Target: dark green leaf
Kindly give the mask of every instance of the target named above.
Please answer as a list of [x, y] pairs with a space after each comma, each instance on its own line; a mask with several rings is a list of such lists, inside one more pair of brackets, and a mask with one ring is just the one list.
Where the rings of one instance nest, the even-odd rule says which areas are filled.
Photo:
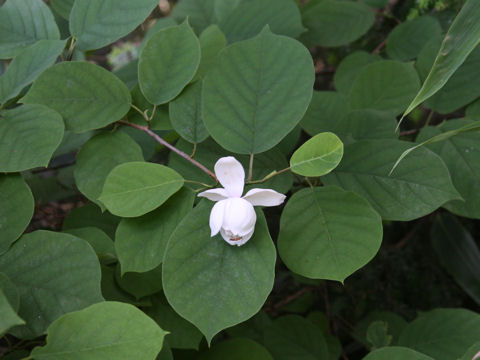
[[68, 21], [72, 7], [75, 0], [50, 0], [51, 7], [61, 16]]
[[18, 292], [16, 287], [11, 281], [6, 274], [2, 273], [0, 273], [0, 288], [3, 292], [9, 303], [15, 312], [17, 312], [20, 304], [20, 300]]
[[201, 49], [201, 60], [196, 74], [193, 81], [203, 78], [211, 67], [215, 65], [218, 53], [226, 46], [226, 40], [225, 36], [222, 32], [217, 25], [212, 25], [207, 28], [200, 34], [199, 38]]
[[15, 326], [25, 324], [25, 322], [18, 316], [10, 303], [0, 287], [0, 337], [9, 329]]
[[214, 10], [214, 2], [217, 0], [204, 0], [200, 1], [196, 0], [182, 0], [175, 4], [174, 8], [172, 12], [172, 17], [179, 23], [185, 21], [188, 16], [188, 20], [197, 33], [200, 33], [207, 27], [215, 21]]
[[82, 227], [84, 228], [68, 229], [63, 232], [73, 235], [86, 241], [90, 244], [100, 259], [107, 262], [115, 259], [115, 253], [114, 244], [111, 238], [108, 237], [103, 231], [98, 228], [94, 227]]
[[339, 91], [347, 95], [350, 93], [350, 90], [358, 74], [362, 71], [364, 67], [371, 63], [378, 61], [382, 59], [379, 55], [373, 55], [364, 51], [355, 51], [344, 58], [337, 68], [334, 75], [334, 80], [335, 88]]
[[246, 359], [253, 360], [273, 360], [273, 358], [266, 348], [251, 339], [236, 338], [220, 342], [213, 345], [211, 349], [200, 354], [198, 360], [222, 360], [226, 359], [233, 360], [242, 360]]
[[379, 349], [372, 352], [365, 357], [364, 356], [364, 360], [425, 360], [434, 360], [434, 359], [426, 355], [405, 347], [384, 347], [386, 348]]
[[162, 289], [162, 270], [160, 266], [150, 271], [140, 273], [136, 272], [129, 272], [121, 274], [120, 265], [117, 265], [115, 273], [115, 279], [120, 288], [132, 295], [137, 299], [160, 292]]

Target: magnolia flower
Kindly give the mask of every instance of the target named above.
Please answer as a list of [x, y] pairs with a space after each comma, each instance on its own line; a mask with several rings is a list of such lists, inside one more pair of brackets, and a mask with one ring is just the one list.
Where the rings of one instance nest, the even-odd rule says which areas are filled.
[[286, 196], [270, 189], [262, 189], [256, 188], [249, 191], [242, 197], [245, 177], [245, 173], [241, 163], [232, 156], [221, 158], [217, 161], [214, 168], [216, 177], [224, 188], [209, 189], [197, 195], [217, 202], [212, 209], [209, 222], [212, 237], [220, 233], [224, 240], [231, 245], [235, 245], [240, 246], [246, 243], [252, 236], [254, 231], [256, 220], [256, 215], [253, 206], [276, 206], [282, 204]]

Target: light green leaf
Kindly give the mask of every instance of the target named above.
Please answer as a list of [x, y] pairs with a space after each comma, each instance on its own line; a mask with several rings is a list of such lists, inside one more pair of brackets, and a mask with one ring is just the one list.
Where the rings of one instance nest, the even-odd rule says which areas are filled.
[[367, 355], [363, 360], [407, 360], [405, 359], [412, 360], [434, 360], [434, 359], [426, 355], [405, 347], [400, 347], [396, 346], [394, 347], [387, 347], [376, 350]]
[[184, 188], [179, 191], [175, 194], [164, 204], [159, 208], [143, 216], [136, 218], [126, 218], [121, 221], [117, 229], [115, 237], [115, 246], [121, 266], [122, 273], [129, 272], [143, 272], [151, 270], [160, 265], [163, 259], [168, 240], [178, 224], [188, 212], [192, 209], [195, 195], [191, 190]]
[[480, 122], [474, 122], [467, 120], [456, 119], [445, 122], [438, 126], [423, 128], [416, 140], [422, 145], [426, 144], [429, 149], [437, 153], [444, 161], [450, 172], [454, 186], [459, 192], [464, 200], [454, 200], [444, 205], [449, 211], [461, 216], [480, 219], [480, 132]]
[[374, 257], [378, 250], [382, 241], [382, 226], [381, 219], [366, 200], [351, 192], [347, 192], [334, 186], [301, 190], [293, 195], [286, 205], [281, 218], [278, 245], [279, 254], [289, 269], [303, 276], [316, 279], [325, 279], [341, 281], [366, 264]]
[[166, 28], [154, 34], [147, 43], [141, 53], [139, 61], [139, 84], [142, 91], [148, 101], [153, 104], [164, 104], [175, 98], [192, 79], [196, 72], [200, 62], [200, 44], [198, 39], [186, 20], [183, 24], [176, 26]]
[[313, 88], [314, 74], [312, 59], [307, 49], [293, 39], [272, 34], [267, 28], [254, 38], [233, 44], [220, 52], [218, 66], [210, 70], [204, 81], [202, 97], [203, 107], [203, 118], [207, 129], [216, 142], [226, 149], [240, 154], [259, 153], [264, 152], [279, 143], [298, 123], [305, 112], [310, 101]]
[[162, 347], [164, 337], [166, 333], [160, 328], [140, 310], [131, 305], [117, 302], [105, 302], [93, 305], [83, 310], [64, 315], [56, 321], [48, 328], [47, 343], [44, 347], [36, 347], [31, 354], [32, 358], [36, 360], [50, 359], [61, 360], [103, 360], [107, 359], [126, 360], [154, 360]]
[[63, 230], [73, 229], [93, 226], [103, 230], [110, 238], [114, 238], [117, 226], [121, 219], [118, 217], [112, 215], [107, 211], [102, 212], [100, 208], [93, 203], [89, 202], [83, 206], [73, 209], [66, 217], [63, 223], [62, 231]]
[[353, 84], [358, 74], [362, 71], [364, 67], [374, 62], [382, 60], [380, 56], [371, 54], [367, 52], [363, 51], [355, 51], [344, 58], [340, 63], [335, 72], [334, 77], [334, 81], [335, 87], [338, 91], [348, 95]]
[[319, 360], [328, 358], [328, 348], [323, 335], [321, 329], [309, 321], [297, 315], [287, 315], [274, 320], [271, 325], [264, 330], [264, 341], [265, 345], [272, 355], [275, 360], [312, 360], [317, 359]]
[[284, 35], [295, 38], [305, 31], [305, 29], [302, 24], [300, 13], [298, 7], [290, 0], [242, 0], [231, 12], [228, 16], [226, 16], [219, 22], [219, 26], [227, 38], [229, 43], [248, 39], [259, 34], [267, 24], [272, 32], [279, 35]]
[[134, 296], [137, 300], [146, 296], [152, 295], [161, 291], [163, 287], [162, 284], [162, 271], [161, 266], [149, 271], [140, 273], [136, 272], [128, 272], [121, 274], [120, 266], [118, 263], [115, 272], [115, 278], [117, 283], [121, 289]]
[[355, 192], [368, 200], [383, 219], [405, 221], [415, 219], [430, 213], [450, 200], [461, 198], [452, 183], [447, 167], [440, 157], [427, 149], [423, 148], [413, 153], [402, 161], [390, 176], [389, 173], [400, 154], [411, 147], [411, 143], [395, 140], [364, 140], [345, 146], [343, 160], [333, 172], [322, 179], [325, 184], [333, 184]]
[[420, 88], [420, 84], [417, 72], [411, 64], [388, 60], [384, 60], [371, 63], [363, 68], [356, 78], [350, 90], [350, 104], [352, 109], [371, 109], [390, 112], [396, 114], [402, 112], [408, 105]]
[[366, 33], [374, 23], [374, 13], [371, 8], [364, 4], [359, 2], [324, 0], [311, 7], [302, 14], [303, 24], [307, 27], [308, 32], [302, 36], [302, 40], [310, 45], [316, 45], [332, 47], [345, 45], [358, 39]]
[[19, 316], [25, 320], [27, 325], [11, 330], [12, 334], [21, 338], [32, 338], [43, 334], [49, 324], [63, 314], [83, 308], [97, 302], [103, 301], [100, 291], [100, 267], [95, 253], [87, 242], [68, 234], [40, 230], [25, 235], [19, 240], [4, 254], [0, 256], [0, 271], [5, 273], [17, 287], [20, 297], [20, 303]]
[[110, 262], [115, 259], [115, 253], [114, 244], [111, 238], [98, 228], [94, 227], [82, 227], [84, 228], [68, 229], [63, 232], [73, 235], [86, 241], [91, 245], [95, 252], [101, 260], [105, 261]]
[[443, 87], [448, 80], [464, 61], [467, 57], [480, 41], [480, 22], [476, 20], [480, 17], [480, 3], [475, 0], [468, 0], [464, 5], [456, 17], [444, 39], [435, 61], [426, 80], [417, 94], [403, 114], [402, 118], [412, 111], [416, 107], [434, 94]]
[[172, 13], [172, 17], [179, 23], [184, 22], [188, 16], [188, 21], [196, 32], [200, 33], [211, 24], [215, 22], [214, 9], [214, 4], [215, 0], [205, 0], [201, 1], [195, 0], [182, 0], [175, 4]]
[[339, 163], [343, 155], [343, 144], [339, 138], [334, 134], [329, 132], [325, 132], [314, 136], [297, 149], [293, 154], [290, 160], [290, 165], [291, 171], [303, 176], [311, 176], [313, 177], [326, 175], [334, 169]]
[[180, 189], [183, 185], [184, 180], [177, 172], [165, 166], [153, 163], [139, 162], [129, 162], [117, 166], [108, 175], [105, 182], [102, 193], [99, 199], [113, 215], [125, 217], [133, 217], [140, 216], [155, 209], [161, 205], [172, 195]]
[[24, 105], [11, 109], [0, 112], [0, 155], [0, 172], [13, 172], [22, 171], [37, 167], [46, 167], [55, 150], [61, 143], [64, 131], [64, 125], [60, 114], [50, 108], [40, 105]]
[[262, 212], [257, 210], [257, 221], [254, 235], [244, 246], [238, 247], [227, 244], [220, 236], [210, 237], [209, 218], [213, 202], [202, 201], [191, 213], [184, 218], [170, 238], [165, 255], [163, 267], [163, 284], [166, 297], [176, 312], [199, 328], [210, 343], [213, 336], [222, 330], [246, 320], [259, 311], [273, 287], [276, 253]]
[[137, 161], [143, 161], [142, 149], [124, 132], [118, 131], [113, 132], [109, 131], [97, 135], [92, 138], [82, 147], [77, 156], [74, 171], [75, 182], [78, 188], [87, 198], [103, 207], [103, 204], [98, 199], [101, 194], [106, 179], [108, 175], [117, 165], [128, 162]]
[[439, 22], [436, 18], [429, 16], [422, 16], [403, 23], [395, 27], [389, 35], [388, 34], [386, 45], [386, 52], [390, 58], [401, 61], [407, 61], [416, 58], [424, 46], [428, 43], [430, 39], [441, 36], [442, 30]]
[[0, 103], [4, 103], [18, 95], [24, 87], [28, 85], [36, 79], [38, 75], [53, 64], [65, 46], [65, 41], [55, 40], [40, 40], [33, 45], [28, 47], [15, 57], [8, 67], [4, 74], [0, 78]]
[[242, 360], [246, 359], [253, 360], [273, 360], [273, 358], [266, 348], [258, 343], [250, 339], [240, 338], [235, 338], [217, 343], [208, 350], [200, 354], [197, 360], [222, 360], [226, 359], [233, 360]]
[[206, 74], [210, 68], [214, 67], [217, 57], [218, 53], [226, 46], [226, 40], [225, 36], [222, 32], [217, 25], [212, 25], [207, 28], [200, 34], [199, 38], [201, 49], [201, 60], [195, 76], [193, 80], [203, 79]]
[[59, 40], [60, 34], [54, 18], [47, 5], [41, 0], [8, 0], [0, 9], [0, 59], [6, 59], [14, 57], [22, 51], [26, 47], [42, 39]]
[[177, 314], [168, 303], [164, 296], [162, 294], [158, 294], [152, 297], [152, 306], [147, 308], [145, 313], [155, 320], [161, 328], [169, 332], [165, 340], [171, 348], [180, 349], [193, 349], [198, 350], [201, 339], [202, 340], [203, 336], [195, 326]]
[[97, 49], [101, 48], [115, 41], [131, 32], [146, 19], [158, 3], [156, 0], [130, 0], [126, 2], [121, 0], [105, 0], [101, 1], [93, 0], [83, 0], [81, 1], [75, 1], [70, 14], [69, 22], [70, 32], [77, 40], [77, 47], [82, 51]]
[[0, 337], [9, 329], [15, 326], [25, 324], [25, 322], [18, 316], [2, 290], [0, 287]]
[[205, 140], [209, 135], [204, 125], [202, 117], [201, 108], [202, 81], [200, 81], [190, 85], [174, 100], [169, 103], [169, 113], [172, 125], [176, 132], [186, 140], [192, 143], [199, 143]]
[[[237, 155], [227, 152], [210, 138], [209, 138], [202, 143], [197, 145], [195, 159], [210, 169], [213, 169], [215, 164], [218, 159], [225, 156], [234, 155], [239, 162], [243, 165], [244, 169], [248, 169], [249, 163], [249, 156], [245, 155]], [[261, 179], [276, 170], [281, 170], [288, 167], [288, 163], [285, 157], [279, 149], [274, 148], [264, 153], [254, 156], [253, 169], [253, 179]], [[213, 180], [208, 175], [181, 157], [172, 152], [170, 152], [169, 166], [180, 173], [186, 180], [193, 180], [204, 183], [211, 184]], [[282, 193], [288, 192], [292, 186], [293, 182], [293, 176], [291, 172], [285, 172], [261, 184], [254, 184], [254, 188], [262, 188], [273, 189]], [[181, 139], [177, 142], [176, 147], [188, 154], [192, 154], [193, 145]], [[185, 185], [194, 189], [200, 189], [201, 185], [189, 183]], [[248, 191], [248, 185], [244, 191]]]
[[88, 62], [63, 62], [53, 66], [41, 74], [33, 84], [30, 90], [23, 99], [24, 103], [43, 104], [59, 112], [64, 118], [66, 125], [66, 129], [79, 133], [103, 127], [116, 121], [123, 117], [130, 110], [131, 98], [128, 89], [118, 78], [105, 69]]
[[461, 224], [455, 217], [447, 213], [439, 215], [434, 222], [430, 235], [434, 249], [446, 269], [463, 290], [471, 296], [477, 304], [480, 304], [480, 251], [473, 237]]
[[0, 254], [4, 253], [9, 247], [22, 233], [26, 228], [32, 218], [34, 210], [34, 199], [30, 189], [23, 179], [21, 175], [17, 174], [0, 175]]
[[69, 19], [70, 13], [73, 6], [75, 0], [50, 0], [51, 7], [62, 17], [67, 20]]
[[469, 310], [463, 309], [436, 309], [422, 315], [408, 325], [401, 334], [399, 341], [399, 345], [411, 348], [432, 357], [434, 360], [450, 360], [459, 358], [476, 342], [478, 342], [478, 334], [480, 334], [480, 315]]

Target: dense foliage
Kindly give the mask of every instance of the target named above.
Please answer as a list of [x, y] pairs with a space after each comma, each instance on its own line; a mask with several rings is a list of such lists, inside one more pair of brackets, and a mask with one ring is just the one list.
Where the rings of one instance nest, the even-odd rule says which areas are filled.
[[480, 1], [433, 0], [178, 0], [0, 0], [0, 353], [4, 359], [129, 359], [262, 359], [480, 360], [480, 132]]

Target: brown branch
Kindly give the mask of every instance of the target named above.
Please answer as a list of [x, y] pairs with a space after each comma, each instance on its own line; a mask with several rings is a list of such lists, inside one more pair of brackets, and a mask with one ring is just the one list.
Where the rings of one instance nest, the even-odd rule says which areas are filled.
[[126, 122], [128, 121], [119, 120], [118, 123], [129, 126], [135, 128], [144, 132], [156, 140], [157, 142], [166, 147], [194, 165], [203, 171], [215, 180], [215, 182], [219, 182], [218, 181], [214, 173], [197, 161], [192, 158], [187, 154], [178, 149], [166, 141], [151, 130], [146, 126], [139, 125], [134, 123]]
[[313, 287], [306, 287], [301, 289], [295, 293], [289, 296], [284, 299], [273, 305], [273, 309], [277, 310], [278, 309], [286, 305], [300, 297], [305, 294], [311, 291], [315, 290], [315, 288]]

